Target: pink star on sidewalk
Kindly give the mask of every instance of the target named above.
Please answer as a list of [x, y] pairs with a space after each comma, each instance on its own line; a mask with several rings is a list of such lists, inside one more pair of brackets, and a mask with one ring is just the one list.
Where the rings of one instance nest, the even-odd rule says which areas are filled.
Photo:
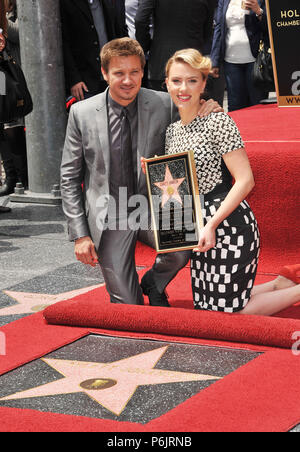
[[172, 198], [177, 201], [182, 205], [182, 199], [178, 191], [179, 186], [182, 184], [185, 179], [186, 178], [182, 178], [174, 179], [171, 173], [168, 165], [166, 165], [165, 181], [154, 183], [154, 185], [155, 185], [162, 190], [162, 207], [164, 207], [167, 202]]
[[16, 300], [19, 304], [4, 308], [0, 308], [0, 317], [5, 316], [21, 314], [30, 314], [44, 310], [48, 306], [52, 305], [61, 301], [70, 299], [82, 294], [89, 292], [93, 290], [104, 286], [104, 284], [99, 284], [101, 285], [91, 286], [76, 290], [55, 295], [20, 292], [8, 291], [3, 291], [3, 293]]
[[43, 359], [43, 361], [63, 375], [63, 378], [56, 381], [2, 398], [1, 401], [40, 397], [61, 394], [68, 394], [82, 392], [113, 413], [118, 416], [123, 412], [132, 397], [139, 386], [148, 385], [155, 385], [182, 382], [217, 380], [222, 378], [215, 376], [155, 369], [156, 365], [168, 348], [167, 346], [117, 361], [109, 363], [83, 362], [54, 359]]

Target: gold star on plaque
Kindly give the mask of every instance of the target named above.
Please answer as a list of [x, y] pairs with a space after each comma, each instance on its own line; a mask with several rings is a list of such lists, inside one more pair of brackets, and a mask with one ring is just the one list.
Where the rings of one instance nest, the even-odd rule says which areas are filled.
[[165, 181], [153, 183], [163, 192], [162, 195], [162, 207], [164, 207], [167, 202], [172, 199], [172, 198], [178, 202], [182, 205], [182, 199], [178, 191], [179, 186], [182, 184], [185, 179], [186, 178], [182, 178], [174, 179], [171, 173], [168, 165], [166, 165]]

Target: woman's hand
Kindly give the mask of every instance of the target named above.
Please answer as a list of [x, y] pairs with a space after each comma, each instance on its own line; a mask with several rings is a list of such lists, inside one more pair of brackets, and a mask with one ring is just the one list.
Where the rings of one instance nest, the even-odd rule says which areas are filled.
[[245, 3], [246, 8], [253, 11], [255, 14], [259, 15], [261, 11], [261, 8], [258, 2], [258, 0], [246, 0]]
[[141, 157], [141, 167], [144, 174], [146, 174], [146, 165], [145, 160], [147, 160], [143, 157]]
[[215, 228], [211, 227], [208, 223], [204, 228], [201, 229], [200, 234], [199, 242], [196, 248], [194, 248], [193, 252], [200, 252], [204, 253], [208, 251], [216, 246], [216, 233]]

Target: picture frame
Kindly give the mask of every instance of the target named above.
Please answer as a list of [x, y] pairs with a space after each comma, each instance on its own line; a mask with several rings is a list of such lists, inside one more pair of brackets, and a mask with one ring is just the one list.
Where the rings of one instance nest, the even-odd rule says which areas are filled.
[[159, 156], [149, 159], [145, 159], [146, 174], [152, 221], [152, 226], [155, 238], [156, 249], [157, 253], [166, 253], [193, 249], [198, 245], [199, 239], [199, 232], [203, 225], [202, 206], [201, 197], [199, 190], [193, 151], [189, 150], [175, 154]]

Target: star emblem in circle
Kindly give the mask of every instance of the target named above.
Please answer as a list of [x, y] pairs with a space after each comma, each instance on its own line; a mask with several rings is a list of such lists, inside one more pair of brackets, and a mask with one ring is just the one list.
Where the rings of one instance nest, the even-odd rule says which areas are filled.
[[163, 370], [155, 368], [156, 365], [170, 346], [166, 346], [150, 351], [109, 363], [84, 362], [56, 359], [47, 359], [43, 358], [42, 360], [61, 374], [63, 378], [53, 382], [1, 398], [0, 401], [14, 400], [83, 392], [95, 401], [119, 417], [133, 396], [139, 386], [148, 385], [154, 385], [183, 382], [215, 380], [220, 380], [221, 377], [209, 375]]
[[168, 165], [166, 165], [166, 167], [165, 180], [161, 182], [157, 182], [153, 184], [155, 185], [162, 190], [162, 207], [164, 207], [167, 202], [171, 199], [173, 199], [180, 203], [182, 206], [182, 199], [178, 191], [179, 186], [182, 184], [185, 179], [186, 178], [182, 178], [174, 179], [172, 175]]

